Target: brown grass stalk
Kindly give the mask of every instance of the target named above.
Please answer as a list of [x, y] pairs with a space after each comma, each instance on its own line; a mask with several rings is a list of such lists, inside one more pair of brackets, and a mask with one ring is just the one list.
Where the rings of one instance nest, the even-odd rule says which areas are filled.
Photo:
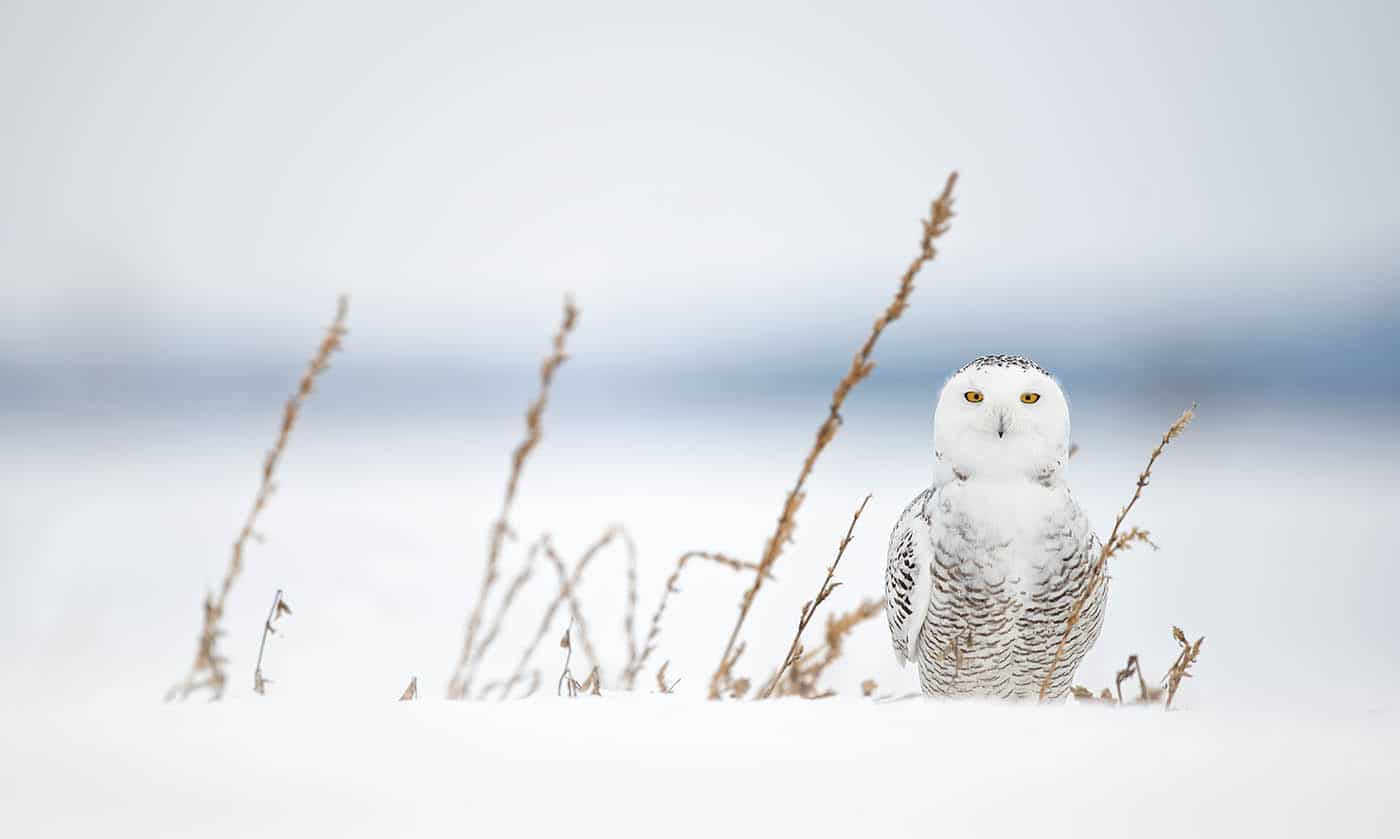
[[758, 571], [757, 564], [741, 561], [717, 552], [689, 551], [680, 555], [672, 572], [666, 582], [639, 654], [623, 675], [622, 684], [627, 689], [632, 689], [639, 674], [656, 648], [660, 632], [661, 622], [672, 594], [680, 592], [677, 586], [683, 571], [691, 559], [705, 560], [738, 571]]
[[1118, 513], [1109, 536], [1103, 543], [1100, 554], [1091, 570], [1085, 589], [1072, 608], [1051, 663], [1040, 685], [1039, 699], [1044, 702], [1049, 692], [1053, 676], [1061, 660], [1070, 635], [1080, 618], [1083, 609], [1104, 579], [1108, 559], [1138, 541], [1149, 542], [1147, 532], [1136, 527], [1119, 535], [1123, 523], [1149, 483], [1152, 468], [1168, 444], [1182, 433], [1194, 418], [1196, 406], [1194, 402], [1163, 434], [1161, 440], [1153, 450], [1143, 471], [1139, 474], [1133, 494], [1128, 503]]
[[[1137, 704], [1149, 704], [1161, 698], [1162, 691], [1148, 686], [1143, 674], [1139, 657], [1135, 654], [1129, 656], [1124, 668], [1118, 671], [1115, 676], [1114, 692], [1116, 693], [1117, 704], [1122, 705], [1124, 701], [1121, 687], [1124, 681], [1136, 675], [1139, 686], [1139, 697], [1135, 700]], [[1105, 688], [1100, 697], [1106, 696], [1109, 691]]]
[[292, 615], [292, 610], [285, 600], [283, 591], [279, 589], [275, 593], [274, 600], [264, 624], [254, 675], [254, 691], [260, 695], [265, 695], [267, 685], [271, 684], [271, 680], [265, 677], [262, 670], [262, 662], [268, 637], [276, 633], [275, 622], [284, 614]]
[[557, 684], [556, 695], [562, 695], [566, 687], [570, 698], [576, 697], [579, 691], [580, 683], [576, 681], [571, 672], [572, 647], [571, 636], [573, 625], [571, 620], [558, 645], [566, 651], [566, 657], [561, 675]]
[[636, 613], [639, 599], [638, 592], [638, 576], [636, 547], [630, 535], [624, 531], [623, 535], [627, 553], [627, 596], [625, 606], [623, 625], [627, 646], [627, 653], [623, 670], [623, 680], [626, 684], [627, 674], [632, 673], [640, 655], [636, 632]]
[[1141, 673], [1138, 657], [1134, 654], [1128, 657], [1125, 667], [1116, 673], [1114, 689], [1116, 694], [1117, 702], [1120, 706], [1123, 702], [1122, 689], [1122, 683], [1136, 674], [1140, 683], [1140, 698], [1146, 698], [1146, 685]]
[[570, 298], [566, 297], [561, 324], [552, 341], [552, 350], [542, 363], [538, 394], [528, 407], [525, 419], [526, 435], [512, 453], [511, 465], [499, 515], [491, 526], [483, 581], [468, 619], [462, 648], [449, 685], [448, 698], [465, 699], [470, 693], [472, 676], [469, 672], [484, 607], [498, 577], [498, 568], [504, 543], [510, 533], [509, 519], [525, 463], [542, 438], [542, 416], [547, 405], [551, 386], [556, 371], [567, 359], [565, 348], [567, 339], [576, 324], [579, 312]]
[[674, 688], [680, 681], [680, 679], [668, 683], [667, 678], [667, 670], [671, 661], [667, 660], [658, 670], [655, 677], [659, 692], [663, 694], [669, 694], [674, 692]]
[[853, 538], [853, 531], [871, 496], [867, 494], [853, 515], [848, 530], [840, 542], [836, 556], [832, 564], [828, 566], [826, 576], [817, 594], [803, 606], [796, 631], [784, 660], [776, 674], [757, 698], [766, 699], [772, 694], [789, 667], [797, 663], [802, 653], [801, 637], [819, 606], [828, 599], [841, 583], [833, 582], [834, 576], [847, 547]]
[[[548, 537], [543, 535], [530, 545], [520, 569], [507, 587], [505, 593], [494, 617], [490, 623], [487, 632], [473, 651], [466, 673], [466, 681], [469, 685], [474, 680], [476, 671], [481, 661], [498, 636], [503, 626], [505, 616], [508, 614], [519, 592], [530, 579], [537, 556], [546, 544]], [[479, 698], [485, 698], [484, 687]]]
[[845, 641], [855, 627], [884, 613], [883, 599], [867, 598], [850, 611], [828, 618], [825, 633], [825, 640], [822, 645], [801, 655], [778, 685], [775, 692], [779, 696], [797, 695], [806, 698], [816, 698], [823, 692], [819, 690], [819, 682], [825, 671], [845, 652]]
[[1117, 706], [1121, 704], [1120, 699], [1115, 699], [1114, 692], [1106, 687], [1097, 695], [1091, 690], [1080, 685], [1073, 685], [1070, 689], [1070, 695], [1076, 700], [1082, 702], [1099, 703]]
[[417, 676], [412, 676], [410, 682], [401, 695], [398, 701], [407, 701], [416, 700], [418, 695]]
[[586, 679], [580, 683], [573, 677], [570, 667], [572, 653], [571, 634], [572, 622], [561, 639], [560, 646], [566, 650], [566, 659], [563, 672], [561, 675], [557, 689], [557, 694], [561, 694], [566, 687], [571, 699], [582, 693], [588, 693], [594, 696], [601, 696], [601, 679], [599, 667], [594, 666]]
[[1162, 681], [1167, 689], [1165, 707], [1169, 711], [1182, 680], [1191, 677], [1190, 667], [1197, 661], [1204, 638], [1200, 637], [1193, 643], [1189, 642], [1186, 635], [1179, 627], [1173, 626], [1173, 637], [1182, 648], [1176, 660]]
[[539, 644], [548, 632], [557, 611], [569, 598], [578, 585], [586, 568], [600, 550], [622, 532], [621, 528], [615, 526], [608, 529], [602, 537], [586, 550], [576, 563], [572, 572], [561, 584], [560, 589], [547, 607], [536, 633], [522, 653], [512, 674], [505, 682], [501, 699], [507, 699], [514, 687], [524, 678], [530, 662], [534, 656]]
[[[571, 626], [576, 625], [580, 644], [588, 661], [589, 668], [597, 669], [599, 665], [599, 659], [589, 636], [586, 618], [567, 569], [550, 542], [546, 539], [544, 543], [544, 554], [554, 566], [558, 576], [560, 594], [568, 604], [571, 615]], [[614, 526], [604, 533], [585, 553], [584, 558], [579, 562], [584, 563], [611, 541], [622, 531]]]
[[276, 471], [300, 412], [313, 390], [316, 380], [328, 368], [331, 355], [341, 349], [346, 330], [345, 322], [348, 311], [348, 297], [343, 295], [338, 298], [335, 317], [309, 363], [294, 393], [285, 404], [277, 438], [263, 460], [260, 482], [251, 507], [234, 542], [230, 559], [218, 591], [206, 594], [203, 608], [203, 622], [198, 638], [195, 659], [187, 676], [166, 693], [166, 701], [186, 698], [196, 690], [210, 690], [212, 702], [221, 699], [227, 682], [226, 660], [218, 650], [218, 642], [223, 634], [222, 621], [231, 591], [242, 570], [246, 547], [250, 541], [262, 541], [256, 529], [259, 517], [274, 493]]
[[742, 597], [737, 617], [709, 686], [709, 698], [718, 700], [730, 678], [743, 626], [767, 575], [792, 537], [796, 524], [796, 515], [805, 497], [806, 483], [820, 455], [835, 436], [842, 422], [840, 411], [850, 391], [874, 370], [873, 351], [885, 328], [903, 314], [914, 289], [914, 281], [921, 269], [937, 256], [936, 242], [947, 230], [953, 215], [953, 190], [958, 176], [955, 172], [950, 174], [939, 197], [932, 202], [929, 219], [924, 220], [919, 252], [904, 272], [892, 301], [875, 320], [867, 338], [854, 355], [849, 369], [835, 387], [827, 416], [817, 430], [812, 446], [806, 455], [793, 487], [787, 493], [773, 532], [766, 543], [759, 565], [760, 571]]

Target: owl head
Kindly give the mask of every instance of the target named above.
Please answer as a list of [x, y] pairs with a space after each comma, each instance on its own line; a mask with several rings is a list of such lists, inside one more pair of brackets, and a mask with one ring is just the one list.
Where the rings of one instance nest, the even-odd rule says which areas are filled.
[[1054, 480], [1068, 459], [1070, 428], [1067, 400], [1057, 381], [1034, 361], [1020, 356], [990, 355], [977, 358], [954, 373], [941, 390], [934, 417], [934, 439], [937, 464], [936, 483], [978, 476]]

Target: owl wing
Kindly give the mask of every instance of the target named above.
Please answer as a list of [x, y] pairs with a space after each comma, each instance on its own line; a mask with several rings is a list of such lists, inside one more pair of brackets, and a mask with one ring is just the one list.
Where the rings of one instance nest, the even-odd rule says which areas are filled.
[[932, 545], [927, 505], [936, 490], [931, 488], [918, 495], [905, 509], [894, 526], [889, 543], [885, 587], [885, 609], [896, 659], [902, 665], [914, 657], [920, 632], [926, 617], [930, 598], [931, 580]]

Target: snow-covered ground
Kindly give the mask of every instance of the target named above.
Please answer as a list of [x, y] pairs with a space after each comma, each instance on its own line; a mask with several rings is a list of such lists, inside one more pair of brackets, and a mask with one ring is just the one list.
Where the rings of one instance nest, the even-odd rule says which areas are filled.
[[[1101, 688], [1130, 651], [1160, 674], [1174, 655], [1171, 624], [1206, 638], [1201, 661], [1180, 695], [1181, 713], [910, 702], [877, 705], [858, 698], [860, 681], [874, 677], [882, 693], [912, 690], [914, 675], [895, 668], [879, 621], [861, 628], [828, 680], [841, 699], [717, 705], [700, 700], [737, 605], [740, 580], [722, 568], [691, 567], [667, 615], [657, 656], [681, 682], [674, 696], [618, 693], [592, 699], [465, 705], [442, 701], [519, 417], [430, 422], [317, 415], [313, 401], [296, 436], [227, 621], [233, 685], [224, 705], [161, 706], [159, 696], [189, 665], [202, 588], [218, 578], [276, 416], [5, 420], [0, 448], [8, 479], [0, 529], [4, 560], [0, 605], [0, 821], [29, 835], [302, 832], [389, 835], [415, 830], [529, 834], [543, 828], [685, 835], [731, 831], [923, 833], [930, 823], [950, 835], [1251, 832], [1306, 836], [1344, 828], [1359, 835], [1388, 835], [1400, 735], [1400, 636], [1390, 624], [1397, 574], [1390, 519], [1400, 500], [1395, 412], [1301, 415], [1278, 407], [1202, 406], [1200, 420], [1163, 458], [1134, 522], [1150, 528], [1162, 551], [1136, 551], [1117, 564], [1105, 632], [1077, 681]], [[791, 400], [738, 414], [726, 406], [665, 417], [623, 417], [557, 402], [522, 485], [517, 530], [527, 537], [547, 528], [572, 558], [611, 521], [627, 524], [639, 546], [643, 626], [677, 553], [699, 547], [752, 558], [761, 547], [823, 406]], [[828, 604], [838, 611], [879, 590], [889, 523], [927, 478], [928, 409], [856, 400], [813, 481], [794, 543], [750, 621], [743, 673], [765, 675], [777, 661], [862, 495], [875, 493], [839, 575], [846, 584]], [[1077, 402], [1073, 486], [1099, 527], [1107, 527], [1175, 405], [1124, 413]], [[583, 584], [584, 605], [607, 672], [623, 661], [624, 554], [603, 554]], [[542, 566], [485, 670], [502, 675], [535, 627], [552, 575]], [[251, 674], [262, 618], [278, 587], [296, 610], [268, 649], [269, 697], [251, 695]], [[551, 687], [560, 665], [556, 626], [536, 662]], [[423, 697], [413, 704], [392, 701], [415, 674]]]
[[1306, 722], [1268, 710], [1171, 714], [1078, 707], [1049, 708], [910, 702], [878, 706], [852, 699], [719, 705], [681, 696], [650, 695], [476, 705], [431, 700], [395, 704], [348, 697], [339, 702], [239, 701], [213, 706], [37, 711], [0, 733], [0, 808], [12, 836], [394, 836], [414, 834], [487, 836], [600, 835], [695, 836], [1202, 836], [1392, 836], [1400, 732], [1395, 715], [1369, 716], [1352, 709]]

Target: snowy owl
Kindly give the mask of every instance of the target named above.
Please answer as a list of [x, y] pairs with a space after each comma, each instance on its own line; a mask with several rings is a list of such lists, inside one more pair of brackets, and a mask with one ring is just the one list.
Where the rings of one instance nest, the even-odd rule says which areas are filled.
[[[925, 695], [1035, 698], [1050, 666], [1074, 602], [1083, 594], [1100, 544], [1065, 481], [1070, 429], [1067, 401], [1057, 381], [1034, 361], [1018, 356], [993, 355], [977, 358], [953, 374], [941, 390], [934, 416], [934, 482], [907, 506], [891, 533], [885, 586], [887, 619], [897, 660], [916, 662]], [[1056, 699], [1066, 694], [1077, 666], [1099, 635], [1107, 587], [1099, 584], [1069, 639], [1047, 695]]]

